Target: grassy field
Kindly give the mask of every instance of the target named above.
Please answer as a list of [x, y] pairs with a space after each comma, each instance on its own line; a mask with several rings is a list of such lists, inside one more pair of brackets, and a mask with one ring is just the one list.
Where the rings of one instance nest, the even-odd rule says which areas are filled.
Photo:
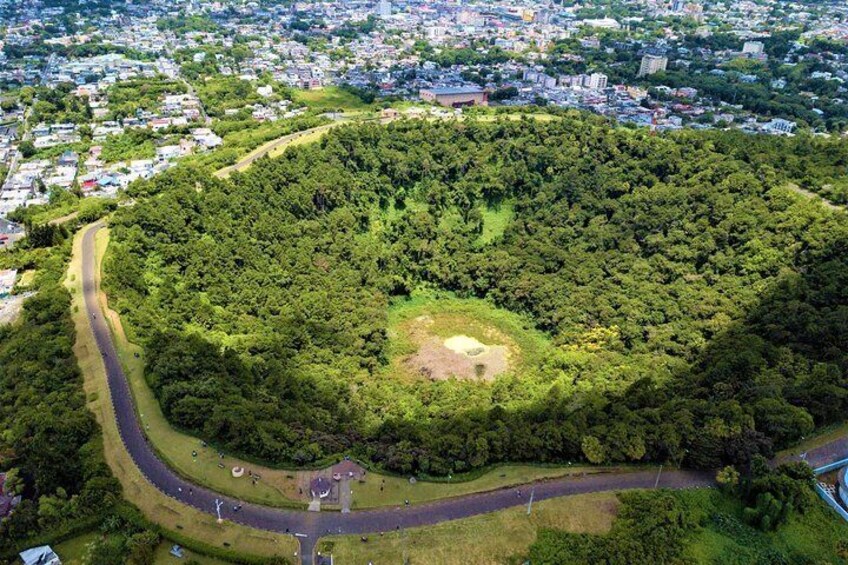
[[305, 104], [311, 109], [319, 111], [335, 111], [340, 110], [346, 112], [367, 110], [373, 106], [363, 102], [360, 98], [338, 87], [332, 86], [328, 86], [319, 89], [307, 90], [296, 90], [294, 98], [294, 102]]
[[154, 555], [154, 565], [176, 565], [184, 563], [190, 560], [194, 560], [201, 565], [227, 565], [229, 562], [220, 559], [208, 557], [191, 551], [187, 549], [183, 548], [184, 557], [180, 560], [169, 553], [174, 543], [168, 540], [163, 540], [158, 546]]
[[32, 269], [21, 272], [18, 280], [16, 284], [16, 288], [19, 289], [24, 290], [30, 287], [34, 282], [37, 271]]
[[[817, 498], [813, 506], [803, 514], [795, 513], [787, 524], [771, 532], [762, 532], [747, 525], [742, 519], [742, 505], [738, 500], [727, 496], [714, 489], [696, 489], [679, 494], [695, 512], [703, 512], [702, 526], [688, 542], [682, 562], [723, 565], [757, 563], [846, 563], [845, 555], [840, 557], [837, 546], [838, 540], [848, 540], [848, 524]], [[789, 557], [789, 561], [774, 559], [774, 552], [779, 552]]]
[[570, 531], [601, 534], [608, 531], [617, 513], [618, 502], [614, 493], [598, 493], [552, 499], [536, 503], [529, 518], [523, 506], [493, 513], [440, 524], [436, 526], [389, 532], [382, 536], [372, 534], [364, 544], [358, 536], [338, 536], [322, 538], [317, 549], [323, 553], [332, 553], [335, 562], [343, 565], [372, 563], [379, 565], [390, 563], [404, 563], [404, 556], [411, 565], [422, 564], [456, 565], [505, 563], [512, 557], [523, 554], [535, 539], [538, 528], [556, 528]]
[[389, 310], [389, 358], [393, 360], [389, 367], [390, 372], [403, 372], [400, 358], [415, 351], [416, 346], [404, 334], [404, 324], [421, 316], [427, 315], [433, 318], [433, 324], [427, 329], [431, 334], [446, 338], [461, 333], [485, 343], [491, 342], [490, 331], [501, 333], [516, 346], [515, 356], [512, 360], [512, 370], [537, 366], [550, 346], [547, 336], [535, 329], [530, 321], [512, 312], [496, 308], [486, 301], [478, 299], [459, 299], [448, 294], [425, 291], [415, 291], [410, 299], [394, 302]]
[[506, 228], [514, 216], [514, 208], [512, 202], [506, 201], [494, 207], [487, 206], [482, 209], [483, 225], [483, 229], [479, 239], [479, 243], [486, 244], [503, 235]]
[[406, 499], [414, 504], [432, 501], [448, 497], [458, 496], [523, 484], [533, 481], [556, 478], [571, 475], [578, 475], [602, 472], [607, 469], [588, 467], [554, 467], [548, 468], [516, 465], [500, 467], [472, 481], [458, 482], [434, 482], [418, 481], [414, 484], [410, 484], [409, 479], [368, 474], [365, 482], [352, 484], [353, 498], [352, 508], [357, 509], [389, 505], [402, 505]]
[[[291, 556], [297, 551], [298, 543], [294, 537], [257, 530], [226, 522], [220, 525], [211, 516], [177, 502], [156, 489], [143, 477], [122, 444], [118, 431], [103, 364], [87, 319], [81, 288], [81, 245], [84, 229], [79, 231], [74, 241], [74, 252], [69, 267], [66, 285], [72, 295], [72, 315], [77, 331], [77, 339], [74, 349], [84, 377], [84, 385], [89, 407], [101, 425], [105, 458], [113, 473], [121, 482], [125, 497], [139, 508], [147, 518], [166, 529], [216, 547], [226, 547], [225, 542], [233, 550], [255, 555], [270, 556], [274, 555]], [[102, 237], [99, 242], [102, 247], [105, 243]]]
[[63, 565], [82, 565], [86, 550], [86, 546], [96, 540], [101, 534], [98, 532], [88, 532], [51, 546], [62, 561]]

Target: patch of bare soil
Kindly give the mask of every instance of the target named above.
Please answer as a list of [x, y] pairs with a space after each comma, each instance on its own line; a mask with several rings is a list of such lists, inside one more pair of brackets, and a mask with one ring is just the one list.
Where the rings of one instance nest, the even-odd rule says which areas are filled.
[[[403, 360], [404, 365], [415, 374], [434, 380], [443, 380], [453, 377], [469, 380], [490, 381], [510, 368], [511, 347], [498, 343], [483, 343], [475, 338], [462, 334], [454, 335], [445, 339], [432, 334], [428, 330], [433, 323], [432, 317], [422, 316], [409, 322], [406, 329], [410, 338], [418, 347], [417, 351]], [[500, 334], [494, 328], [484, 328], [484, 336], [495, 338]]]
[[19, 317], [22, 311], [23, 302], [33, 293], [25, 293], [20, 295], [16, 295], [0, 299], [0, 326], [14, 323]]

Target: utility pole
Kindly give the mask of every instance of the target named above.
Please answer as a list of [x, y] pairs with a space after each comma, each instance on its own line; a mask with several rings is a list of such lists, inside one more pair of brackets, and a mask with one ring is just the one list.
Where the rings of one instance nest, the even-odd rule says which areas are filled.
[[654, 487], [656, 489], [658, 486], [659, 481], [662, 470], [663, 465], [661, 464], [657, 475]]
[[528, 504], [527, 513], [528, 517], [531, 514], [535, 491], [535, 487], [533, 487], [531, 491], [531, 495]]
[[216, 498], [215, 501], [217, 517], [218, 524], [223, 522], [223, 520], [221, 516], [220, 509], [223, 504], [223, 502]]

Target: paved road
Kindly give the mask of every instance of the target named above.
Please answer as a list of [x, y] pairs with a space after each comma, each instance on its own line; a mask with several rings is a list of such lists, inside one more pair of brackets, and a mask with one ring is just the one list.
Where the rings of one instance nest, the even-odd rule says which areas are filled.
[[[347, 513], [331, 512], [314, 513], [245, 504], [239, 512], [232, 512], [237, 500], [191, 483], [179, 476], [157, 457], [146, 439], [136, 416], [128, 383], [118, 359], [108, 326], [99, 308], [96, 288], [94, 234], [105, 225], [101, 222], [85, 232], [83, 240], [82, 270], [84, 299], [89, 321], [105, 364], [110, 391], [120, 435], [131, 457], [147, 480], [166, 495], [209, 514], [215, 515], [215, 500], [222, 499], [221, 515], [227, 520], [273, 532], [306, 534], [300, 538], [302, 564], [311, 564], [313, 551], [318, 538], [329, 533], [364, 534], [433, 524], [495, 511], [526, 504], [531, 490], [535, 491], [534, 501], [574, 494], [640, 488], [683, 488], [707, 486], [713, 483], [712, 473], [674, 470], [667, 471], [645, 470], [624, 473], [588, 475], [584, 477], [555, 479], [522, 486], [520, 492], [512, 488], [454, 498], [408, 507], [395, 507]], [[827, 452], [825, 447], [818, 450], [823, 457]]]
[[355, 123], [379, 122], [385, 124], [393, 121], [393, 118], [386, 118], [372, 117], [353, 120], [342, 116], [340, 120], [327, 124], [286, 135], [264, 145], [250, 153], [236, 163], [218, 170], [213, 174], [219, 178], [223, 178], [227, 177], [234, 172], [243, 170], [255, 161], [269, 154], [279, 147], [284, 146], [297, 139], [318, 132], [323, 132], [338, 126], [346, 124]]
[[261, 147], [258, 151], [252, 152], [233, 165], [225, 167], [214, 173], [217, 178], [224, 178], [228, 176], [232, 173], [243, 169], [258, 159], [268, 154], [279, 147], [289, 143], [300, 137], [308, 135], [317, 132], [322, 132], [346, 122], [339, 121], [293, 133], [282, 137]]

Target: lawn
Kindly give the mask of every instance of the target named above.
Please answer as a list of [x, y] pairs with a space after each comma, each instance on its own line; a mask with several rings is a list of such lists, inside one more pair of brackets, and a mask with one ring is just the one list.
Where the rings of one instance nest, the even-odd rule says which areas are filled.
[[507, 201], [494, 206], [487, 206], [482, 209], [483, 229], [479, 239], [479, 243], [486, 244], [490, 243], [499, 237], [503, 235], [508, 225], [514, 217], [514, 207], [512, 202]]
[[321, 539], [317, 550], [332, 554], [335, 562], [340, 564], [367, 563], [372, 562], [376, 564], [398, 563], [423, 564], [455, 565], [504, 563], [525, 552], [535, 539], [538, 528], [554, 528], [577, 532], [602, 534], [609, 530], [616, 515], [619, 504], [614, 493], [595, 493], [552, 499], [535, 503], [529, 518], [523, 506], [497, 512], [439, 524], [434, 526], [389, 532], [382, 536], [372, 534], [364, 544], [358, 536], [335, 536]]
[[251, 165], [254, 159], [267, 155], [271, 157], [275, 157], [280, 155], [289, 147], [313, 142], [318, 140], [330, 129], [344, 123], [343, 121], [339, 121], [307, 129], [300, 132], [288, 133], [280, 137], [266, 142], [257, 147], [242, 157], [235, 164], [222, 168], [215, 173], [220, 178], [226, 178], [233, 170], [243, 171]]
[[86, 550], [87, 545], [91, 543], [102, 535], [98, 532], [92, 531], [80, 535], [51, 546], [62, 561], [63, 565], [82, 565]]
[[288, 143], [274, 147], [268, 154], [269, 157], [273, 158], [283, 154], [285, 150], [291, 147], [312, 143], [321, 139], [330, 128], [328, 128], [308, 133], [294, 139]]
[[185, 563], [188, 561], [193, 560], [202, 565], [227, 565], [229, 562], [220, 559], [208, 557], [184, 548], [183, 553], [184, 555], [182, 559], [177, 558], [169, 553], [174, 544], [169, 540], [163, 540], [158, 546], [154, 555], [154, 565], [176, 565]]
[[332, 86], [329, 86], [318, 89], [308, 90], [295, 90], [294, 101], [306, 105], [311, 109], [319, 111], [335, 111], [340, 110], [344, 112], [359, 111], [371, 109], [372, 105], [367, 104], [355, 95], [338, 87]]
[[[87, 229], [81, 229], [75, 237], [73, 255], [69, 266], [66, 286], [72, 294], [72, 314], [77, 334], [74, 350], [84, 377], [84, 388], [89, 401], [88, 406], [101, 426], [105, 458], [113, 473], [121, 481], [125, 498], [137, 506], [148, 519], [171, 531], [214, 547], [224, 548], [227, 543], [232, 550], [254, 555], [269, 556], [275, 555], [292, 556], [299, 546], [295, 537], [262, 531], [226, 522], [219, 525], [213, 517], [184, 505], [166, 496], [151, 485], [142, 475], [123, 446], [118, 432], [103, 364], [87, 319], [81, 288], [81, 246], [82, 238]], [[105, 239], [99, 238], [100, 249], [105, 248]]]
[[28, 289], [34, 283], [37, 271], [32, 269], [25, 270], [27, 271], [22, 272], [17, 282], [16, 287], [17, 289], [24, 290]]
[[[88, 532], [54, 545], [53, 548], [62, 561], [63, 565], [83, 565], [83, 559], [85, 555], [87, 546], [101, 536], [98, 531]], [[163, 540], [158, 546], [154, 555], [154, 564], [160, 565], [184, 563], [189, 560], [194, 560], [202, 565], [227, 565], [229, 562], [214, 558], [208, 557], [184, 548], [184, 555], [183, 559], [176, 558], [169, 553], [174, 543], [169, 540]]]

